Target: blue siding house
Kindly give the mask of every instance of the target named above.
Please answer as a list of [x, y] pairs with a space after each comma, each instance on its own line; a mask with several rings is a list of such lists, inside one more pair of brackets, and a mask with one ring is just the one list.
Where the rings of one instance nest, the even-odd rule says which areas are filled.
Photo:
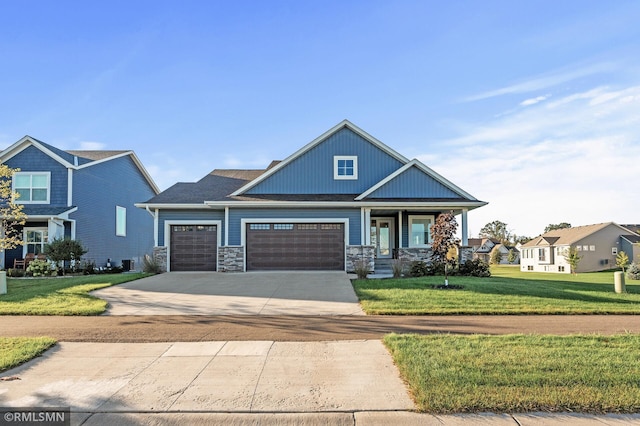
[[56, 238], [67, 237], [81, 241], [88, 251], [83, 259], [94, 261], [97, 266], [104, 266], [109, 258], [114, 266], [119, 266], [124, 261], [133, 261], [134, 265], [140, 265], [143, 255], [152, 253], [154, 245], [153, 233], [154, 225], [153, 218], [146, 212], [135, 207], [134, 203], [157, 195], [160, 191], [133, 151], [64, 151], [28, 136], [26, 136], [0, 153], [0, 161], [13, 169], [19, 169], [12, 179], [13, 189], [20, 194], [19, 203], [24, 205], [23, 210], [27, 215], [27, 221], [22, 230], [25, 245], [4, 252], [0, 259], [0, 268], [12, 268], [15, 260], [24, 259], [29, 253], [40, 254], [45, 244]]
[[169, 271], [326, 270], [353, 270], [355, 260], [365, 260], [373, 270], [382, 259], [400, 258], [412, 260], [429, 258], [431, 242], [430, 227], [439, 213], [452, 211], [460, 217], [463, 238], [462, 245], [467, 246], [467, 211], [486, 205], [416, 159], [409, 160], [350, 122], [345, 120], [318, 137], [284, 160], [272, 162], [265, 170], [216, 169], [196, 183], [180, 183], [136, 206], [151, 212], [154, 216], [154, 256]]

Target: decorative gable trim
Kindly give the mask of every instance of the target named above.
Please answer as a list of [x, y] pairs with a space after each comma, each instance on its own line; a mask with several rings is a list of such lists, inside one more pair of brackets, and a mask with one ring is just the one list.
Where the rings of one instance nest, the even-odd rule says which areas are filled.
[[324, 141], [343, 128], [347, 128], [400, 162], [405, 163], [409, 162], [408, 159], [386, 145], [352, 123], [348, 120], [344, 120], [337, 125], [327, 131], [284, 160], [255, 179], [251, 181], [231, 194], [231, 196], [236, 196], [244, 194], [247, 191], [288, 165], [290, 163]]
[[391, 181], [404, 173], [412, 167], [416, 167], [417, 168], [427, 175], [431, 177], [449, 189], [467, 199], [476, 201], [477, 199], [454, 184], [436, 172], [425, 165], [417, 159], [413, 159], [402, 167], [397, 170], [355, 198], [357, 201], [362, 200]]

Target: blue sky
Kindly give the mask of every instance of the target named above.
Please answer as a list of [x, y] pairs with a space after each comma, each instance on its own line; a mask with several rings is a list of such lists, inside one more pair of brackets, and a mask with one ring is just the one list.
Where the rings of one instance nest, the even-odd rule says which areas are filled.
[[640, 2], [634, 1], [333, 1], [55, 1], [14, 2], [0, 0], [0, 148], [6, 147], [27, 134], [63, 149], [134, 149], [162, 190], [178, 181], [195, 181], [215, 168], [261, 168], [292, 153], [345, 118], [409, 158], [417, 158], [489, 205], [469, 213], [469, 232], [475, 236], [483, 225], [495, 219], [506, 222], [514, 234], [536, 236], [550, 223], [569, 222], [575, 226], [601, 222], [640, 223], [640, 168]]

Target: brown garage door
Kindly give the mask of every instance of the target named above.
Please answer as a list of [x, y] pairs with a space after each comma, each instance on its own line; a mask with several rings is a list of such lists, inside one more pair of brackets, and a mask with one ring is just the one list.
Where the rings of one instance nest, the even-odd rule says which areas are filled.
[[267, 224], [261, 223], [259, 224], [247, 224], [246, 235], [247, 270], [344, 270], [345, 245], [344, 240], [344, 224], [338, 223], [288, 223]]
[[170, 267], [171, 271], [215, 271], [217, 263], [217, 227], [214, 225], [172, 225], [171, 230], [170, 253]]

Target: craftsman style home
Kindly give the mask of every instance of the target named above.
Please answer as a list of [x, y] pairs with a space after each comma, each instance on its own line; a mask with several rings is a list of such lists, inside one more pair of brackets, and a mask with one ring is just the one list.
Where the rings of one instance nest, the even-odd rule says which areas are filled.
[[[539, 236], [521, 246], [520, 250], [521, 256], [521, 271], [530, 271], [564, 273], [571, 273], [570, 266], [565, 257], [569, 247], [575, 247], [580, 257], [576, 272], [591, 272], [611, 269], [616, 267], [616, 255], [626, 247], [625, 242], [635, 239], [631, 230], [612, 222], [598, 224], [590, 225], [554, 230]], [[633, 248], [628, 254], [631, 260], [633, 255]]]
[[20, 169], [12, 178], [13, 190], [21, 195], [16, 202], [23, 204], [23, 211], [27, 216], [27, 221], [22, 230], [25, 245], [4, 252], [0, 259], [0, 268], [26, 267], [24, 260], [32, 258], [42, 253], [45, 244], [56, 238], [78, 239], [88, 251], [83, 259], [94, 261], [97, 266], [105, 266], [110, 258], [114, 267], [123, 263], [127, 266], [140, 261], [142, 256], [153, 251], [153, 219], [145, 212], [133, 206], [135, 202], [158, 194], [158, 188], [133, 151], [63, 151], [29, 136], [26, 136], [0, 153], [0, 161], [13, 169]]
[[428, 258], [430, 254], [430, 227], [438, 213], [451, 211], [460, 216], [462, 235], [467, 236], [467, 211], [486, 205], [417, 160], [409, 160], [351, 123], [345, 120], [309, 143], [283, 161], [274, 161], [265, 170], [214, 170], [196, 183], [179, 183], [138, 206], [154, 215], [155, 258], [169, 271], [219, 270], [223, 271], [276, 270], [353, 270], [353, 261], [363, 259], [373, 268], [375, 260], [396, 257], [411, 259]]

